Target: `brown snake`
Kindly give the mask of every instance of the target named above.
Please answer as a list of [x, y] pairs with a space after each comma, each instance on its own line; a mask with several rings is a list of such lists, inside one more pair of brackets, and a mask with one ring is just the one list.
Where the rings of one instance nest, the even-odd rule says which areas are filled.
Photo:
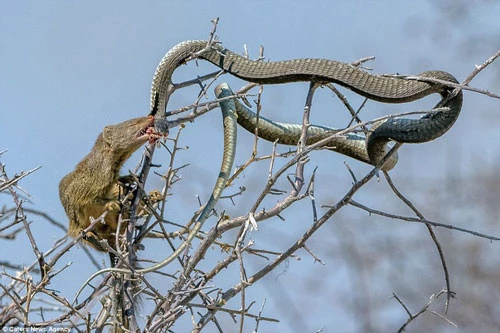
[[[387, 103], [404, 103], [413, 101], [437, 92], [443, 97], [436, 107], [448, 107], [450, 111], [441, 111], [429, 114], [419, 119], [409, 119], [391, 118], [374, 126], [366, 142], [366, 153], [369, 157], [369, 163], [377, 165], [387, 151], [386, 143], [390, 140], [406, 143], [418, 143], [432, 140], [444, 134], [454, 123], [460, 112], [462, 104], [462, 91], [449, 97], [452, 88], [441, 84], [411, 80], [390, 76], [375, 76], [346, 63], [324, 59], [298, 59], [275, 62], [256, 61], [250, 60], [229, 50], [218, 44], [209, 45], [207, 41], [186, 41], [175, 46], [163, 57], [154, 75], [151, 94], [151, 112], [157, 120], [156, 126], [162, 129], [161, 121], [157, 119], [164, 119], [169, 96], [174, 87], [172, 76], [174, 70], [192, 56], [206, 60], [238, 78], [251, 82], [262, 84], [277, 84], [301, 81], [311, 81], [323, 83], [331, 82], [339, 84], [369, 99]], [[457, 83], [456, 79], [450, 74], [446, 72], [434, 70], [421, 73], [417, 77], [430, 78]], [[352, 144], [348, 139], [341, 142], [336, 142], [334, 150], [361, 160], [358, 153], [343, 144]], [[266, 128], [259, 128], [259, 133], [265, 132]], [[266, 129], [272, 133], [272, 127]], [[242, 117], [238, 116], [238, 124]], [[287, 143], [284, 138], [281, 143]], [[279, 137], [279, 133], [274, 134]]]

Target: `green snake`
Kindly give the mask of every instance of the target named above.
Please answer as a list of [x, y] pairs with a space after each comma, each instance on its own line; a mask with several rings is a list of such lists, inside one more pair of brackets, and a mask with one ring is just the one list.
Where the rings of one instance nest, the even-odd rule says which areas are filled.
[[[187, 58], [194, 55], [211, 63], [240, 79], [261, 84], [277, 84], [302, 81], [311, 81], [323, 83], [331, 82], [339, 84], [369, 99], [389, 103], [402, 103], [414, 101], [433, 93], [440, 93], [442, 98], [437, 107], [447, 107], [451, 110], [437, 112], [418, 119], [389, 119], [375, 126], [366, 143], [366, 153], [371, 164], [377, 165], [387, 151], [386, 143], [390, 140], [406, 143], [416, 143], [430, 141], [444, 134], [454, 123], [460, 112], [462, 104], [462, 91], [448, 99], [452, 89], [445, 85], [421, 81], [407, 80], [397, 77], [372, 75], [358, 68], [345, 63], [324, 59], [298, 59], [275, 62], [252, 61], [231, 51], [218, 44], [209, 45], [208, 41], [185, 41], [172, 48], [163, 58], [157, 68], [153, 80], [151, 92], [151, 114], [155, 115], [156, 125], [161, 130], [169, 97], [174, 88], [172, 81], [172, 75], [175, 69], [185, 62]], [[331, 149], [367, 162], [355, 151], [359, 149], [361, 140], [356, 136], [351, 140], [341, 140]], [[437, 70], [420, 73], [417, 77], [437, 79], [457, 83], [456, 79], [449, 73]], [[272, 129], [273, 122], [269, 121], [270, 128], [259, 128], [259, 135], [267, 131], [280, 138], [281, 144], [287, 141]], [[296, 128], [288, 127], [292, 132], [296, 134]], [[238, 123], [243, 118], [238, 115]], [[333, 130], [325, 128], [325, 132]]]
[[[151, 92], [150, 114], [155, 116], [155, 126], [161, 131], [168, 131], [168, 121], [166, 121], [166, 105], [175, 88], [172, 78], [173, 72], [191, 57], [207, 60], [230, 74], [247, 81], [262, 84], [278, 84], [291, 82], [308, 81], [322, 83], [330, 82], [339, 84], [369, 99], [389, 103], [402, 103], [414, 101], [433, 93], [439, 93], [442, 97], [437, 107], [448, 107], [450, 111], [441, 111], [430, 114], [418, 119], [389, 119], [373, 126], [373, 131], [365, 141], [356, 136], [347, 136], [334, 142], [331, 149], [377, 166], [387, 151], [386, 143], [390, 140], [415, 143], [433, 140], [446, 132], [454, 123], [460, 112], [462, 104], [462, 91], [452, 95], [452, 89], [445, 85], [420, 81], [411, 81], [396, 77], [377, 76], [345, 63], [323, 59], [299, 59], [276, 62], [253, 61], [234, 53], [218, 44], [210, 44], [206, 41], [186, 41], [175, 46], [161, 60], [154, 74]], [[224, 155], [220, 172], [211, 196], [185, 241], [169, 256], [153, 266], [137, 271], [143, 273], [154, 271], [166, 265], [178, 257], [190, 243], [201, 228], [218, 199], [227, 181], [227, 177], [233, 163], [236, 140], [236, 131], [235, 120], [249, 131], [254, 132], [256, 124], [256, 115], [235, 100], [220, 102], [224, 117]], [[273, 141], [278, 138], [281, 143], [296, 144], [300, 135], [301, 125], [277, 123], [260, 117], [258, 135]], [[427, 71], [418, 75], [423, 78], [430, 78], [457, 83], [456, 79], [450, 74], [442, 71]], [[312, 126], [311, 134], [326, 135], [331, 135], [334, 130], [326, 127]], [[217, 87], [216, 93], [219, 98], [230, 92], [229, 86]], [[397, 159], [387, 162], [382, 168], [391, 169]], [[183, 273], [189, 275], [193, 268], [189, 261]], [[285, 128], [288, 135], [275, 130]], [[237, 117], [232, 112], [236, 107]], [[363, 151], [360, 156], [360, 146]]]

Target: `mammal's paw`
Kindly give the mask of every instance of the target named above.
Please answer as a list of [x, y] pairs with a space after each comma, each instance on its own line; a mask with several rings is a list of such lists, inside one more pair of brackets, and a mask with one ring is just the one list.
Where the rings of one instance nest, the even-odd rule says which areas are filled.
[[157, 190], [152, 190], [154, 191], [149, 192], [148, 197], [151, 202], [153, 204], [163, 200], [164, 198], [164, 197], [161, 192]]
[[105, 209], [108, 211], [113, 212], [120, 212], [121, 208], [119, 201], [114, 200], [110, 200], [112, 201], [108, 201], [105, 205]]

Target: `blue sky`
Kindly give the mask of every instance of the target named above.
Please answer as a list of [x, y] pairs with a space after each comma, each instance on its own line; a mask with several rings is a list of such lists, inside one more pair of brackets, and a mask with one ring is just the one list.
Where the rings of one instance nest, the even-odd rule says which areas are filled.
[[[213, 17], [220, 17], [217, 34], [225, 46], [240, 53], [246, 43], [252, 57], [257, 57], [260, 44], [265, 46], [265, 56], [271, 60], [305, 57], [330, 58], [348, 62], [367, 56], [375, 56], [376, 60], [368, 65], [377, 73], [417, 74], [427, 69], [441, 69], [452, 73], [460, 80], [499, 48], [499, 43], [482, 43], [473, 51], [466, 51], [462, 39], [471, 36], [485, 36], [499, 28], [500, 7], [496, 5], [471, 7], [461, 26], [439, 21], [443, 14], [431, 2], [375, 1], [315, 1], [310, 3], [287, 1], [220, 1], [215, 3], [196, 1], [152, 1], [142, 6], [134, 2], [29, 1], [25, 2], [1, 2], [0, 11], [0, 150], [9, 149], [1, 158], [10, 175], [39, 166], [43, 167], [20, 183], [31, 195], [29, 206], [46, 212], [65, 224], [66, 219], [58, 198], [58, 182], [90, 149], [97, 135], [105, 125], [147, 114], [149, 110], [149, 95], [152, 76], [160, 59], [169, 48], [184, 40], [207, 38]], [[477, 162], [498, 165], [500, 133], [494, 125], [500, 118], [498, 101], [467, 92], [462, 114], [456, 125], [442, 138], [424, 145], [406, 146], [400, 151], [400, 164], [392, 173], [396, 179], [442, 179], [449, 172], [466, 175], [477, 171]], [[180, 204], [171, 208], [171, 216], [180, 219], [188, 217], [197, 204], [195, 196], [207, 197], [218, 172], [221, 141], [219, 114], [215, 111], [188, 125], [182, 142], [191, 149], [179, 157], [179, 163], [191, 163], [184, 176], [191, 181], [175, 191]], [[264, 114], [276, 120], [300, 122], [307, 84], [266, 87]], [[312, 120], [323, 125], [343, 127], [348, 118], [331, 110], [342, 106], [324, 89], [315, 99]], [[340, 178], [347, 185], [350, 180], [343, 168], [344, 157], [322, 155], [314, 161], [325, 175]], [[320, 313], [317, 327], [312, 320], [303, 324], [312, 331], [324, 327], [326, 332], [341, 332], [334, 329], [336, 324], [348, 331], [356, 331], [355, 323], [338, 319], [330, 321], [327, 314]], [[473, 86], [499, 92], [499, 65], [495, 64], [472, 82]], [[2, 241], [2, 247], [21, 257], [26, 265], [34, 259], [24, 239], [16, 243]], [[387, 114], [408, 111], [400, 107], [370, 102], [363, 119]], [[42, 240], [42, 249], [61, 235], [42, 226], [44, 222], [33, 216], [34, 229]], [[76, 247], [67, 257], [74, 262], [72, 269], [83, 276], [90, 266]], [[237, 163], [243, 163], [251, 152], [252, 136], [240, 134]], [[203, 65], [199, 70], [193, 65], [176, 73], [177, 81], [211, 70], [211, 66]], [[189, 92], [179, 92], [170, 104], [170, 108], [190, 104], [196, 96]], [[247, 180], [259, 180], [267, 176], [264, 166], [246, 174]], [[430, 108], [438, 98], [433, 97], [412, 105], [410, 110]], [[283, 314], [275, 314], [277, 304], [270, 304], [271, 315], [283, 316], [282, 327], [290, 330], [292, 320]], [[291, 281], [306, 268], [294, 264]], [[266, 294], [266, 289], [256, 289], [255, 297], [259, 302]], [[242, 85], [240, 81], [225, 77], [235, 90]], [[370, 168], [350, 162], [358, 172], [366, 172]], [[346, 91], [354, 106], [363, 100]], [[168, 165], [167, 154], [156, 155], [160, 163]], [[240, 210], [226, 203], [222, 207], [235, 214]], [[0, 205], [9, 204], [9, 196], [0, 196]], [[290, 234], [299, 229], [288, 221]], [[459, 162], [450, 168], [449, 158]], [[328, 194], [328, 187], [318, 193]]]

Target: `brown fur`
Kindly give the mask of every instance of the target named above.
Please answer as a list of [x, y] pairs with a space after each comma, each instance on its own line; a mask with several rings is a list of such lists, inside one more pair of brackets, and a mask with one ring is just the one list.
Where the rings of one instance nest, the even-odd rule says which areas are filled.
[[64, 177], [59, 184], [59, 190], [61, 202], [69, 219], [69, 225], [68, 234], [72, 237], [78, 237], [90, 224], [90, 217], [97, 218], [107, 211], [104, 221], [106, 223], [99, 223], [89, 232], [83, 238], [85, 242], [100, 251], [107, 251], [99, 242], [105, 239], [111, 247], [115, 247], [116, 232], [120, 211], [119, 194], [121, 190], [119, 174], [121, 166], [136, 150], [149, 140], [154, 139], [153, 122], [153, 117], [149, 116], [132, 119], [115, 125], [106, 126], [103, 131], [98, 137], [90, 153], [76, 166], [75, 170]]

